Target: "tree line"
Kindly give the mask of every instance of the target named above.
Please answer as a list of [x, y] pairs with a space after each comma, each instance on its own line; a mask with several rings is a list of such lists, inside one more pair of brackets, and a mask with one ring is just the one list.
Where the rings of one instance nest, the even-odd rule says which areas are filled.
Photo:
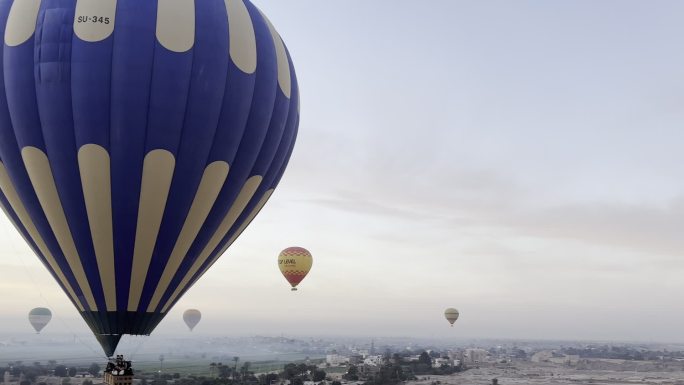
[[[70, 383], [69, 378], [77, 375], [77, 373], [88, 373], [94, 377], [98, 377], [101, 369], [100, 365], [96, 363], [92, 363], [89, 367], [83, 367], [69, 366], [58, 364], [56, 360], [51, 360], [44, 364], [37, 362], [30, 364], [26, 364], [22, 361], [14, 361], [10, 362], [4, 367], [0, 367], [0, 379], [5, 377], [5, 372], [16, 378], [20, 378], [19, 385], [45, 385], [45, 382], [36, 382], [39, 377], [49, 376], [62, 377], [62, 383], [65, 385]], [[82, 383], [85, 385], [92, 385], [92, 381], [86, 380]]]

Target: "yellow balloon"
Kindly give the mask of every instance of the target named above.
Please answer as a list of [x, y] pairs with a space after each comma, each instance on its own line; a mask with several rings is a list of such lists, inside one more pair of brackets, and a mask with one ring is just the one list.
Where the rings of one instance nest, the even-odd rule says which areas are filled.
[[453, 308], [447, 308], [444, 313], [446, 320], [451, 324], [452, 328], [454, 323], [459, 317], [459, 312], [457, 309]]
[[291, 247], [281, 251], [278, 257], [278, 265], [281, 272], [286, 279], [292, 286], [292, 292], [297, 290], [296, 286], [301, 282], [311, 269], [312, 265], [312, 256], [308, 250], [300, 247]]

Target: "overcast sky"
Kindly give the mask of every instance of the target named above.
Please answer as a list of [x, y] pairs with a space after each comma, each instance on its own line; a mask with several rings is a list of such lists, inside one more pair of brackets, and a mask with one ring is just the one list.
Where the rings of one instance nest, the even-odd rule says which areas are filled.
[[[170, 313], [157, 332], [186, 332], [180, 314], [188, 307], [200, 308], [205, 315], [196, 333], [320, 335], [547, 338], [683, 341], [684, 251], [684, 48], [684, 1], [554, 1], [254, 0], [276, 26], [289, 48], [298, 73], [302, 104], [299, 137], [289, 168], [270, 202], [239, 240]], [[0, 300], [2, 331], [29, 331], [26, 314], [33, 306], [51, 306], [57, 318], [45, 331], [86, 331], [86, 324], [4, 217], [0, 218]], [[290, 292], [275, 263], [279, 250], [292, 245], [307, 247], [314, 255], [313, 269], [296, 294]], [[462, 311], [456, 327], [449, 328], [441, 313], [448, 306]]]

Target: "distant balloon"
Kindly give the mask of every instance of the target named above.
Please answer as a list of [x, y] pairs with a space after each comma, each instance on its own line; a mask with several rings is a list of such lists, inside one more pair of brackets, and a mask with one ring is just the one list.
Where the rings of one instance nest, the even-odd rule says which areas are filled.
[[198, 324], [201, 319], [201, 313], [199, 310], [193, 309], [188, 309], [183, 313], [183, 317], [184, 321], [191, 331], [195, 328], [194, 327]]
[[28, 317], [30, 323], [36, 331], [39, 334], [42, 329], [49, 323], [52, 317], [52, 314], [50, 310], [46, 308], [38, 307], [40, 308], [35, 308], [30, 311]]
[[451, 324], [452, 328], [454, 323], [459, 317], [459, 312], [457, 309], [453, 308], [447, 308], [444, 313], [446, 320]]
[[308, 250], [300, 247], [290, 247], [281, 252], [278, 257], [278, 265], [282, 274], [291, 285], [293, 292], [297, 290], [296, 286], [306, 277], [312, 266], [312, 256]]
[[262, 12], [250, 0], [6, 0], [0, 1], [0, 27], [5, 45], [0, 49], [0, 206], [88, 324], [107, 356], [113, 356], [122, 335], [149, 335], [189, 289], [199, 280], [235, 241], [265, 205], [283, 175], [294, 146], [299, 122], [299, 90], [292, 61], [280, 35]]

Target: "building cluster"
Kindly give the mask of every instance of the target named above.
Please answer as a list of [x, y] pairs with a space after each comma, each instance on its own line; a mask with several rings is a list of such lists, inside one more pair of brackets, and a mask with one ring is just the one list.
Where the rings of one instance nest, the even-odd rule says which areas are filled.
[[[361, 372], [370, 371], [380, 367], [388, 361], [394, 363], [394, 355], [389, 355], [372, 354], [367, 350], [357, 350], [344, 354], [338, 353], [335, 349], [325, 356], [325, 366], [338, 367], [354, 365], [358, 367]], [[456, 351], [448, 351], [436, 354], [429, 350], [426, 352], [430, 354], [431, 368], [456, 367], [463, 365], [472, 366], [487, 362], [490, 358], [487, 350], [476, 348], [469, 348]], [[420, 360], [420, 354], [413, 354], [411, 355], [402, 355], [401, 359], [403, 363], [418, 363]]]
[[555, 351], [547, 350], [543, 350], [535, 353], [530, 357], [530, 361], [536, 363], [548, 363], [561, 364], [570, 366], [574, 366], [578, 364], [580, 360], [580, 355], [572, 355], [560, 353]]
[[24, 381], [25, 380], [24, 375], [25, 374], [21, 373], [20, 376], [12, 376], [10, 372], [5, 370], [4, 374], [3, 379], [3, 385], [17, 385]]
[[[91, 374], [88, 372], [80, 371], [71, 377], [68, 377], [69, 385], [80, 385], [87, 382], [97, 384], [99, 380], [97, 379]], [[12, 375], [8, 369], [2, 376], [2, 385], [20, 385], [27, 382], [27, 376], [22, 372], [17, 375]], [[51, 373], [48, 375], [42, 375], [35, 377], [31, 383], [43, 383], [46, 385], [62, 385], [65, 377], [55, 376]]]
[[488, 359], [488, 354], [487, 350], [482, 349], [478, 348], [469, 348], [464, 350], [460, 354], [461, 362], [466, 365], [472, 366], [473, 365], [477, 365], [486, 362]]

